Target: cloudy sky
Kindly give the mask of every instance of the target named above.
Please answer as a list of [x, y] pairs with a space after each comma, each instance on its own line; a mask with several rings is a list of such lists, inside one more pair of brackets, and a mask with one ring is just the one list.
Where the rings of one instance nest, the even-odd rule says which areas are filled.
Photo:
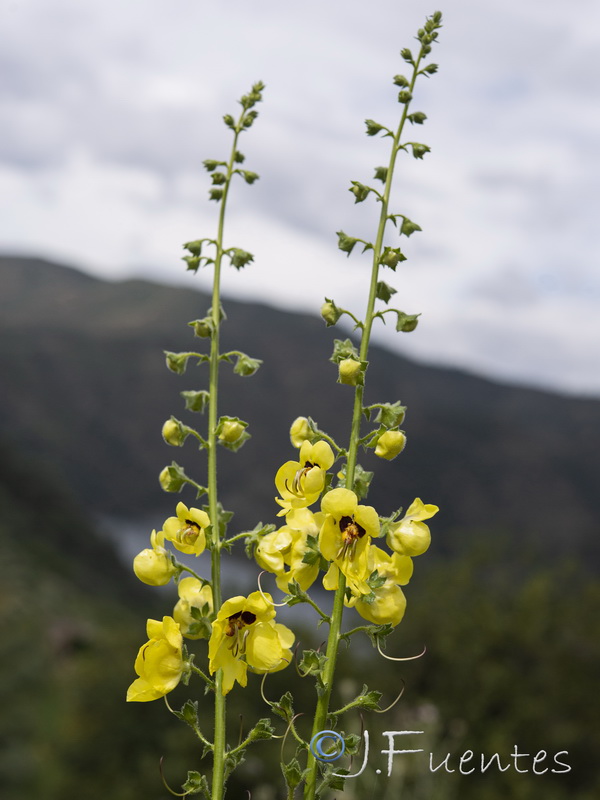
[[[200, 165], [204, 158], [225, 158], [230, 145], [221, 115], [236, 111], [236, 100], [258, 78], [268, 84], [259, 120], [242, 141], [248, 168], [262, 174], [258, 184], [236, 186], [228, 223], [228, 243], [255, 252], [256, 264], [225, 277], [229, 294], [316, 313], [325, 295], [362, 314], [369, 261], [336, 249], [336, 230], [372, 239], [376, 207], [368, 202], [355, 207], [347, 190], [351, 179], [371, 182], [374, 166], [387, 162], [386, 140], [365, 137], [363, 120], [368, 117], [395, 126], [399, 109], [391, 78], [405, 67], [398, 54], [434, 7], [419, 0], [370, 0], [330, 0], [84, 0], [0, 0], [0, 251], [45, 256], [115, 280], [134, 274], [164, 281], [207, 286], [208, 276], [188, 276], [180, 259], [182, 241], [214, 234], [216, 205], [207, 201], [208, 177]], [[597, 1], [450, 0], [439, 4], [446, 22], [433, 57], [441, 72], [417, 86], [414, 108], [427, 112], [427, 124], [408, 133], [433, 148], [423, 162], [405, 156], [399, 165], [392, 208], [418, 222], [424, 230], [404, 242], [409, 260], [388, 277], [398, 290], [397, 304], [408, 313], [423, 312], [419, 330], [409, 335], [380, 330], [381, 342], [429, 362], [449, 364], [503, 379], [574, 393], [600, 395], [600, 298], [599, 253], [600, 103], [597, 62], [600, 43], [600, 5]]]

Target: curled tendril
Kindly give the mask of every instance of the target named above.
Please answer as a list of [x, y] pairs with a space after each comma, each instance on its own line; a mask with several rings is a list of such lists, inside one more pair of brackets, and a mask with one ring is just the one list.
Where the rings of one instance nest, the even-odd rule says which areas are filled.
[[162, 782], [165, 787], [170, 794], [177, 797], [184, 797], [190, 794], [196, 790], [192, 789], [185, 792], [175, 792], [168, 784], [165, 778], [163, 768], [164, 756], [161, 756], [159, 763], [159, 768]]
[[419, 654], [414, 656], [408, 657], [391, 657], [384, 654], [381, 649], [378, 641], [377, 643], [377, 649], [380, 655], [386, 659], [392, 661], [401, 662], [419, 659], [426, 653], [427, 648], [424, 645], [423, 651]]
[[275, 607], [282, 607], [287, 605], [287, 602], [278, 603], [274, 603], [267, 598], [262, 589], [261, 583], [261, 579], [262, 575], [266, 574], [268, 571], [264, 570], [259, 573], [257, 580], [258, 590], [264, 600], [269, 603], [270, 602]]

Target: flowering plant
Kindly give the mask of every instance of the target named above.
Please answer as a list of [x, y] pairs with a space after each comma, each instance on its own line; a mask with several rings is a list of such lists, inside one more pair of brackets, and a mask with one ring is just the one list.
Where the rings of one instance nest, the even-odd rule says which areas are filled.
[[[438, 66], [425, 63], [441, 28], [441, 13], [435, 12], [418, 32], [419, 53], [404, 49], [400, 53], [411, 74], [394, 76], [401, 111], [399, 124], [392, 128], [368, 118], [366, 134], [390, 139], [389, 163], [374, 169], [379, 188], [352, 180], [350, 189], [357, 204], [373, 198], [380, 206], [379, 222], [373, 242], [338, 231], [338, 247], [349, 257], [358, 243], [371, 255], [371, 276], [366, 309], [362, 319], [327, 297], [320, 314], [329, 327], [348, 315], [359, 333], [359, 342], [336, 340], [331, 360], [338, 368], [338, 381], [354, 390], [354, 403], [347, 446], [339, 444], [307, 416], [292, 421], [289, 437], [299, 456], [284, 463], [274, 477], [282, 526], [260, 524], [252, 531], [228, 535], [231, 516], [218, 501], [217, 470], [218, 445], [237, 451], [249, 439], [248, 424], [238, 417], [219, 416], [219, 368], [228, 363], [241, 378], [253, 375], [262, 362], [240, 351], [220, 352], [220, 330], [225, 318], [220, 297], [221, 266], [227, 261], [238, 270], [252, 262], [252, 253], [224, 243], [227, 200], [235, 177], [253, 185], [259, 175], [247, 169], [238, 141], [257, 119], [264, 86], [260, 81], [240, 101], [240, 116], [225, 115], [224, 122], [234, 137], [228, 159], [203, 162], [213, 182], [209, 197], [219, 206], [216, 238], [200, 238], [184, 244], [187, 268], [192, 271], [208, 267], [213, 269], [212, 304], [205, 316], [189, 323], [196, 337], [208, 341], [208, 352], [166, 352], [167, 368], [183, 375], [190, 363], [208, 364], [208, 389], [183, 391], [187, 411], [208, 414], [205, 434], [171, 416], [161, 430], [166, 444], [179, 448], [192, 438], [207, 455], [207, 485], [201, 485], [174, 461], [160, 472], [161, 487], [169, 493], [191, 487], [207, 503], [202, 509], [180, 503], [134, 562], [135, 573], [142, 582], [156, 587], [174, 580], [180, 596], [171, 616], [147, 621], [148, 642], [141, 648], [134, 665], [138, 677], [129, 688], [127, 700], [143, 702], [164, 697], [181, 682], [197, 676], [215, 703], [212, 740], [204, 732], [207, 714], [198, 714], [198, 702], [188, 701], [176, 715], [189, 725], [212, 757], [212, 776], [191, 770], [178, 796], [202, 792], [208, 800], [223, 800], [226, 779], [254, 740], [276, 737], [271, 718], [260, 719], [238, 746], [228, 745], [226, 696], [249, 683], [248, 671], [264, 676], [288, 668], [293, 659], [294, 632], [276, 620], [276, 603], [260, 586], [247, 596], [222, 597], [221, 553], [241, 541], [262, 570], [272, 573], [284, 599], [280, 606], [307, 603], [329, 627], [325, 653], [305, 649], [297, 666], [298, 673], [315, 681], [318, 694], [309, 737], [299, 729], [292, 693], [287, 692], [277, 703], [265, 700], [271, 713], [286, 723], [281, 735], [292, 734], [297, 751], [291, 760], [281, 762], [289, 799], [302, 784], [305, 800], [311, 800], [343, 785], [343, 773], [333, 773], [323, 752], [312, 747], [314, 739], [351, 707], [378, 710], [379, 693], [365, 689], [340, 711], [331, 711], [338, 646], [360, 632], [366, 632], [378, 649], [405, 615], [406, 599], [401, 587], [410, 582], [414, 558], [428, 550], [431, 535], [426, 523], [439, 509], [414, 498], [403, 517], [401, 508], [386, 518], [365, 501], [373, 475], [358, 464], [359, 447], [369, 449], [386, 462], [399, 456], [407, 443], [402, 426], [406, 410], [399, 401], [366, 405], [364, 399], [372, 326], [395, 314], [397, 332], [411, 332], [417, 327], [419, 315], [388, 306], [396, 290], [379, 277], [384, 268], [394, 271], [406, 258], [400, 247], [385, 242], [391, 224], [401, 236], [409, 237], [421, 228], [404, 214], [389, 210], [396, 158], [407, 154], [421, 160], [430, 149], [424, 144], [403, 139], [407, 124], [422, 125], [426, 116], [411, 107], [417, 77], [434, 75]], [[202, 669], [183, 644], [183, 640], [208, 639], [208, 664]], [[323, 610], [309, 592], [322, 572], [322, 586], [334, 594], [330, 610]], [[354, 608], [368, 624], [343, 632], [344, 608]], [[325, 730], [340, 739], [351, 756], [359, 746], [354, 735]], [[200, 557], [198, 571], [179, 561], [167, 545], [186, 555]], [[364, 419], [371, 429], [363, 434]]]

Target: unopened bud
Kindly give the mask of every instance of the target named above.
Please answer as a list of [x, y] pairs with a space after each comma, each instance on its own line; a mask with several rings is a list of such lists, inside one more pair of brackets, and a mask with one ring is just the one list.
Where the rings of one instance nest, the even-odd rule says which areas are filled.
[[164, 423], [162, 430], [162, 435], [165, 442], [172, 446], [182, 446], [185, 440], [187, 435], [184, 427], [180, 421], [173, 417], [172, 417]]
[[293, 446], [297, 448], [300, 448], [304, 441], [311, 439], [311, 430], [307, 417], [298, 417], [292, 424], [290, 430], [290, 439]]
[[406, 437], [403, 432], [396, 430], [389, 430], [382, 434], [377, 441], [375, 449], [375, 454], [383, 459], [391, 460], [401, 453], [405, 446], [406, 442]]
[[328, 327], [336, 324], [339, 319], [341, 315], [341, 312], [332, 301], [327, 301], [322, 305], [320, 313], [323, 319], [327, 324]]
[[183, 472], [180, 467], [176, 465], [172, 465], [164, 468], [159, 475], [159, 482], [163, 490], [167, 492], [179, 492], [185, 483], [185, 477]]
[[221, 430], [218, 437], [222, 442], [233, 443], [238, 440], [244, 431], [244, 425], [238, 421], [231, 420], [225, 420], [222, 424]]
[[339, 362], [339, 377], [338, 379], [340, 383], [355, 386], [361, 382], [362, 372], [361, 363], [353, 358], [348, 358]]

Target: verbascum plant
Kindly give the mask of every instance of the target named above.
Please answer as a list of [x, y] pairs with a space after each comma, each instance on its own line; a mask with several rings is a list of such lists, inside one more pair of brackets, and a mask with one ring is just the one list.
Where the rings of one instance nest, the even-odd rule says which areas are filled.
[[[362, 739], [339, 728], [342, 715], [353, 709], [379, 711], [380, 693], [365, 686], [357, 697], [336, 710], [331, 707], [339, 645], [365, 633], [379, 651], [405, 615], [406, 599], [402, 589], [411, 579], [414, 557], [423, 554], [430, 545], [428, 521], [439, 509], [416, 498], [389, 498], [392, 508], [404, 501], [409, 507], [386, 514], [365, 503], [373, 475], [358, 464], [359, 449], [371, 450], [385, 462], [399, 457], [407, 443], [402, 427], [406, 410], [400, 401], [365, 403], [372, 325], [393, 315], [398, 333], [416, 329], [420, 315], [389, 306], [396, 289], [380, 278], [384, 269], [394, 272], [406, 258], [400, 246], [387, 240], [390, 232], [407, 237], [422, 229], [403, 212], [390, 209], [395, 163], [401, 155], [422, 159], [429, 151], [428, 145], [405, 139], [405, 129], [423, 125], [426, 114], [411, 109], [417, 78], [435, 74], [438, 65], [426, 62], [441, 26], [441, 12], [435, 12], [418, 32], [418, 52], [400, 51], [410, 73], [395, 75], [401, 119], [393, 126], [366, 119], [366, 135], [387, 137], [390, 147], [388, 164], [374, 168], [376, 186], [353, 180], [350, 189], [357, 204], [371, 199], [380, 204], [379, 222], [372, 240], [338, 231], [338, 247], [349, 256], [359, 244], [372, 261], [367, 305], [362, 318], [327, 297], [320, 313], [328, 327], [348, 315], [359, 335], [359, 341], [336, 339], [331, 360], [337, 367], [337, 381], [352, 388], [354, 400], [347, 444], [340, 445], [309, 416], [296, 418], [290, 426], [290, 441], [299, 454], [284, 463], [274, 477], [277, 494], [273, 517], [285, 517], [283, 526], [258, 524], [253, 531], [227, 534], [232, 515], [218, 501], [217, 470], [218, 445], [236, 451], [249, 439], [248, 424], [238, 417], [218, 416], [218, 378], [221, 365], [233, 365], [233, 372], [244, 378], [254, 374], [262, 362], [240, 351], [220, 352], [220, 328], [225, 318], [220, 297], [221, 266], [227, 261], [237, 270], [249, 264], [254, 256], [239, 247], [225, 246], [225, 219], [228, 196], [235, 177], [254, 184], [259, 175], [244, 168], [245, 158], [238, 148], [239, 137], [254, 124], [264, 88], [259, 82], [242, 99], [239, 117], [226, 115], [223, 120], [234, 136], [228, 160], [203, 162], [213, 181], [209, 197], [219, 205], [216, 236], [185, 243], [187, 269], [212, 268], [213, 276], [212, 304], [205, 316], [189, 323], [195, 336], [208, 342], [208, 352], [165, 353], [168, 369], [183, 375], [190, 362], [208, 366], [208, 388], [182, 391], [186, 410], [208, 415], [204, 433], [171, 416], [161, 430], [166, 443], [179, 448], [192, 438], [207, 455], [207, 486], [199, 484], [174, 461], [158, 476], [163, 490], [176, 493], [189, 486], [196, 494], [192, 502], [207, 498], [202, 508], [180, 502], [133, 563], [136, 576], [149, 586], [177, 583], [179, 599], [170, 617], [147, 621], [148, 642], [142, 646], [135, 662], [136, 679], [129, 688], [127, 700], [144, 702], [164, 697], [181, 682], [199, 679], [212, 700], [212, 715], [190, 698], [179, 711], [169, 710], [193, 729], [213, 765], [189, 772], [179, 796], [201, 793], [209, 800], [223, 800], [227, 778], [255, 740], [288, 737], [297, 746], [294, 755], [281, 763], [288, 799], [302, 788], [305, 800], [312, 800], [342, 788], [348, 771], [331, 766], [337, 755], [314, 744], [325, 731], [350, 756], [357, 753]], [[226, 695], [245, 688], [254, 672], [262, 682], [268, 674], [287, 668], [295, 658], [298, 675], [315, 682], [316, 694], [312, 730], [305, 736], [299, 727], [292, 689], [277, 702], [269, 701], [259, 687], [271, 716], [259, 719], [244, 740], [233, 746], [227, 742]], [[246, 596], [222, 597], [221, 554], [241, 542], [261, 570], [272, 573], [284, 600], [276, 604], [257, 579], [257, 590]], [[276, 619], [276, 607], [306, 602], [329, 629], [325, 651], [306, 650], [293, 654], [294, 632]], [[199, 666], [186, 643], [208, 638], [208, 663]], [[321, 575], [321, 585], [333, 595], [330, 609], [323, 610], [310, 592]], [[369, 624], [343, 630], [344, 611], [350, 606]], [[197, 571], [176, 559], [176, 551], [200, 558]], [[283, 719], [282, 731], [276, 734], [273, 719]]]

